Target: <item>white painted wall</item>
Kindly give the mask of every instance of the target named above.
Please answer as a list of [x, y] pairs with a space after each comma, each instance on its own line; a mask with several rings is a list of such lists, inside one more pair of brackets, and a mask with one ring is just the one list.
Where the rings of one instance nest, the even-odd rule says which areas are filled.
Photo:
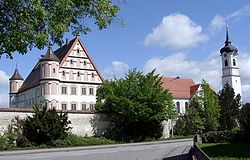
[[[94, 135], [98, 136], [103, 135], [104, 132], [109, 124], [109, 122], [106, 117], [105, 115], [96, 113], [80, 113], [76, 112], [78, 113], [68, 113], [68, 117], [71, 122], [70, 126], [73, 127], [71, 131], [73, 133], [77, 135], [86, 136], [94, 136]], [[7, 128], [11, 121], [15, 116], [19, 116], [20, 118], [24, 118], [28, 116], [30, 116], [34, 113], [24, 112], [5, 112], [7, 111], [3, 112], [0, 111], [0, 134], [2, 134]], [[165, 121], [162, 123], [163, 127], [162, 137], [165, 138], [169, 138], [170, 134], [171, 124], [171, 120], [167, 120], [169, 121]]]
[[179, 99], [175, 98], [177, 99], [173, 99], [174, 105], [175, 103], [176, 111], [178, 111], [177, 102], [179, 102], [180, 106], [180, 112], [177, 113], [180, 115], [184, 115], [186, 110], [185, 102], [186, 103], [187, 102], [189, 106], [190, 100], [191, 99]]

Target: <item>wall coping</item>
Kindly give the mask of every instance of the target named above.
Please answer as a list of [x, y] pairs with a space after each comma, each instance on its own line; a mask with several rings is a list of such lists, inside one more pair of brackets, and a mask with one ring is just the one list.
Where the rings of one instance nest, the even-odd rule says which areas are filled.
[[[34, 113], [34, 109], [30, 108], [0, 108], [0, 112], [21, 112], [30, 113]], [[55, 110], [59, 113], [60, 112], [64, 113], [68, 113], [83, 114], [88, 114], [99, 113], [95, 110]]]

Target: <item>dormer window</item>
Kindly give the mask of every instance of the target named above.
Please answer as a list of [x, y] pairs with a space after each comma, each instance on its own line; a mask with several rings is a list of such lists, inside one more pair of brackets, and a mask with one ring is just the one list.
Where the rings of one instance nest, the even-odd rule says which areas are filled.
[[225, 66], [228, 66], [228, 62], [226, 58], [225, 62]]
[[236, 61], [237, 60], [233, 59], [233, 66], [236, 66]]
[[80, 53], [80, 49], [78, 47], [77, 52], [78, 55]]

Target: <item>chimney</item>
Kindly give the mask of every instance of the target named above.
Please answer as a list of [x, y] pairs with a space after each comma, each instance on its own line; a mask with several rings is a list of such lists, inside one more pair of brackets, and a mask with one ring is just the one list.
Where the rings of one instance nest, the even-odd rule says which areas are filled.
[[68, 45], [70, 41], [70, 39], [68, 38], [66, 38], [66, 45]]

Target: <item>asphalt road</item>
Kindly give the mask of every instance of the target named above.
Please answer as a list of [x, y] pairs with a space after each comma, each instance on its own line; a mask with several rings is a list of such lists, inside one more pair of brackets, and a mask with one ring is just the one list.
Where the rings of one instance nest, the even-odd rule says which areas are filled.
[[131, 144], [116, 145], [102, 146], [80, 147], [69, 148], [53, 149], [36, 150], [24, 151], [16, 151], [0, 152], [0, 160], [161, 160], [167, 157], [171, 157], [180, 155], [188, 153], [189, 150], [192, 145], [192, 140], [188, 140], [184, 141], [168, 141], [143, 143]]

